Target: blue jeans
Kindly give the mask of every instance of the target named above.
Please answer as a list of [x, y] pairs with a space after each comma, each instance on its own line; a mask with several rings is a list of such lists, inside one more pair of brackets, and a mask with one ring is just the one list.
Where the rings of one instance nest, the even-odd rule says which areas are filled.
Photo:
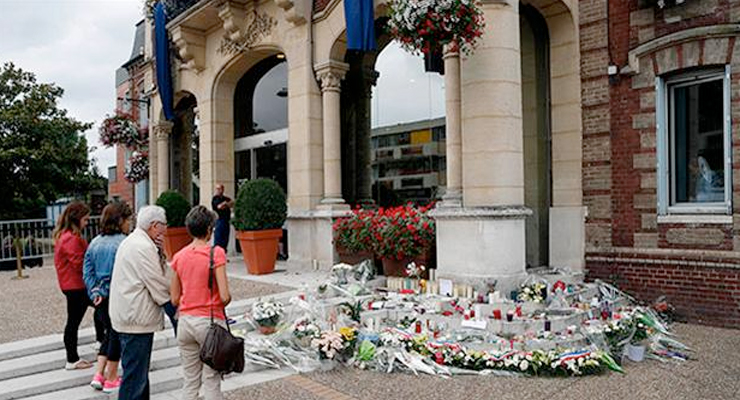
[[121, 364], [123, 371], [122, 381], [118, 395], [118, 400], [148, 400], [150, 391], [149, 384], [149, 371], [154, 333], [136, 334], [119, 333], [122, 351], [121, 360]]
[[214, 231], [214, 245], [222, 247], [226, 251], [228, 247], [230, 232], [229, 221], [224, 219], [217, 219]]

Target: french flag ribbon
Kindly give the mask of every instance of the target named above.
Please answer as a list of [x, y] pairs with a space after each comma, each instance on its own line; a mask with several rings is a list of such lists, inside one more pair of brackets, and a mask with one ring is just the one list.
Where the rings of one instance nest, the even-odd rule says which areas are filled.
[[592, 352], [588, 350], [583, 350], [581, 351], [573, 352], [560, 355], [558, 359], [556, 361], [560, 363], [561, 364], [563, 364], [570, 360], [576, 360], [583, 357], [589, 356]]

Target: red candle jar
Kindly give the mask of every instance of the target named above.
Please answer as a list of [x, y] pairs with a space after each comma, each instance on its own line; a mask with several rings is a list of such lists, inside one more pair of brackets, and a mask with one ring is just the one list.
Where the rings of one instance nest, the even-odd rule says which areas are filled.
[[502, 314], [500, 309], [494, 309], [493, 312], [494, 319], [499, 320], [503, 319], [502, 318]]
[[517, 305], [516, 308], [516, 316], [518, 317], [522, 317], [522, 307], [521, 305]]

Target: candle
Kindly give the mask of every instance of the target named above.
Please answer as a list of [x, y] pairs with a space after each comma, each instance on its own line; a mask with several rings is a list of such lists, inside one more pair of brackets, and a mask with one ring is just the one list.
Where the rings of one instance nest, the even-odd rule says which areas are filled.
[[545, 319], [544, 322], [544, 330], [546, 331], [550, 331], [551, 329], [551, 322], [549, 320]]
[[510, 309], [507, 313], [507, 320], [508, 322], [512, 322], [513, 320], [514, 314]]
[[516, 316], [518, 317], [522, 317], [522, 307], [519, 303], [516, 307]]
[[493, 311], [493, 315], [496, 320], [501, 320], [502, 318], [502, 314], [500, 309], [494, 309]]

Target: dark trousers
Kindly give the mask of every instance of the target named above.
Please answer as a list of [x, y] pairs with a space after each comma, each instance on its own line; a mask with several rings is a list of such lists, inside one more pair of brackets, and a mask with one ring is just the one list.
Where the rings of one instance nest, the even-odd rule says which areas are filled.
[[217, 219], [214, 231], [214, 245], [222, 247], [226, 251], [228, 247], [230, 232], [229, 221], [225, 219], [220, 218]]
[[172, 325], [175, 336], [177, 336], [177, 328], [178, 324], [177, 313], [177, 307], [172, 304], [173, 303], [169, 301], [163, 305], [164, 312], [168, 317]]
[[136, 334], [119, 333], [122, 350], [121, 363], [123, 371], [122, 381], [118, 395], [118, 400], [147, 400], [150, 398], [149, 371], [154, 333]]
[[105, 332], [104, 339], [103, 337], [98, 355], [107, 357], [108, 360], [116, 362], [120, 360], [121, 352], [121, 347], [118, 333], [112, 328], [109, 312], [109, 302], [106, 297], [96, 308], [96, 312], [98, 317], [104, 328]]
[[[88, 307], [92, 307], [92, 303], [84, 289], [78, 290], [62, 291], [66, 298], [67, 312], [67, 319], [63, 337], [66, 353], [67, 362], [74, 363], [80, 359], [77, 349], [78, 343], [78, 335], [79, 327]], [[102, 337], [102, 329], [100, 329], [100, 335], [98, 335], [98, 318], [95, 318], [96, 322], [96, 337]]]

